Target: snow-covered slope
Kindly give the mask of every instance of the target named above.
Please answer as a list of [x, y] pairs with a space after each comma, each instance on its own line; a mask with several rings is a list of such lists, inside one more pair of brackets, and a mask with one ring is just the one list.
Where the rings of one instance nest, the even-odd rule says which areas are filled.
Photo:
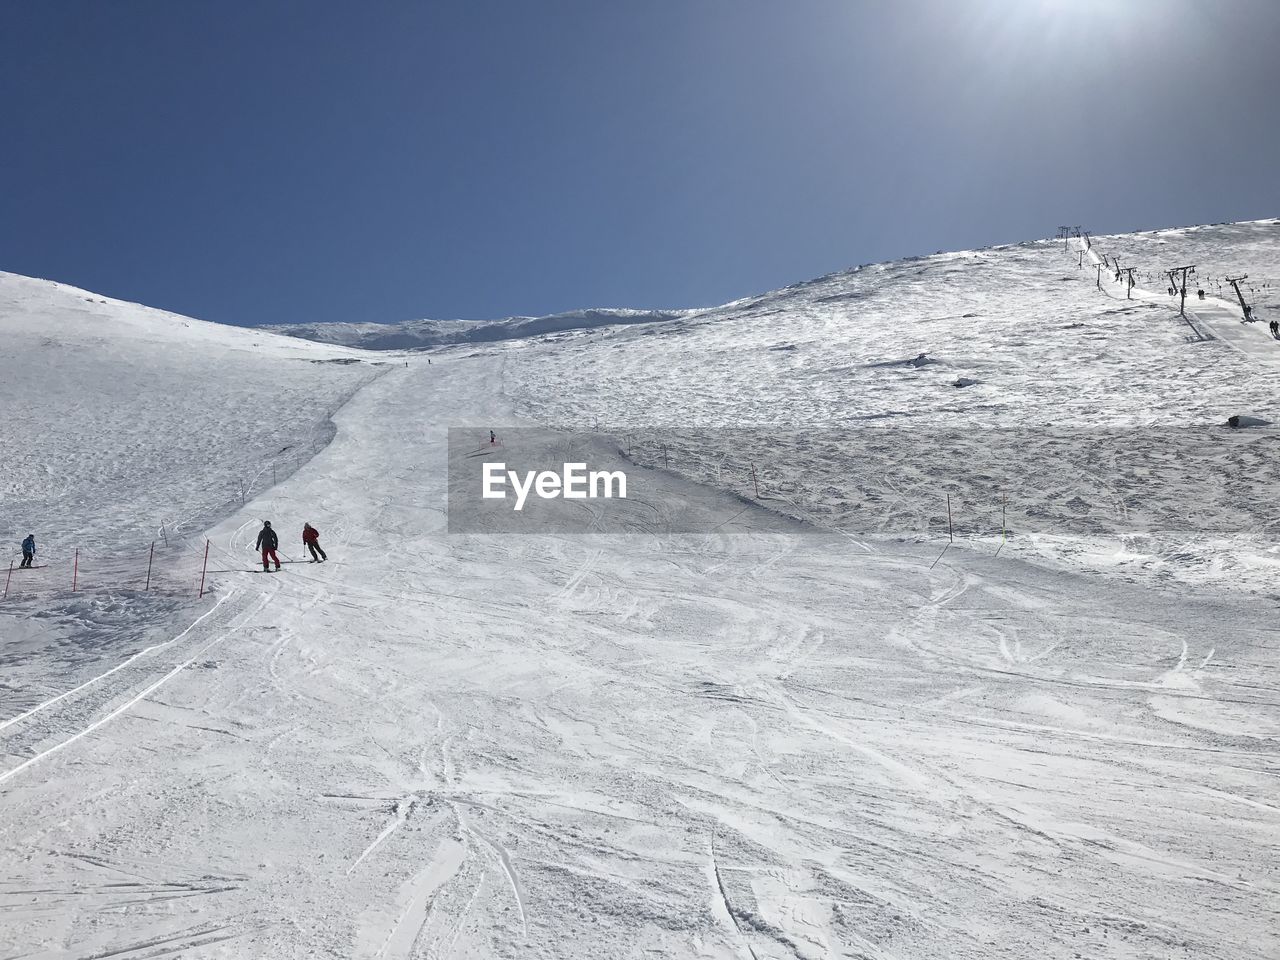
[[26, 533], [36, 531], [42, 557], [68, 559], [77, 546], [89, 551], [121, 539], [148, 542], [165, 523], [167, 534], [180, 536], [203, 528], [275, 467], [277, 477], [290, 472], [328, 436], [327, 416], [386, 359], [271, 334], [200, 321], [102, 297], [61, 284], [0, 273], [0, 405], [5, 410], [0, 440], [0, 491], [4, 499], [0, 539], [7, 557]]
[[[1280, 423], [1280, 342], [1271, 338], [1265, 321], [1280, 314], [1260, 307], [1261, 323], [1243, 324], [1238, 308], [1217, 299], [1190, 304], [1199, 317], [1184, 320], [1163, 287], [1127, 298], [1122, 285], [1099, 275], [1075, 242], [1044, 241], [865, 267], [801, 284], [661, 326], [606, 331], [509, 351], [507, 371], [525, 415], [574, 430], [612, 429], [636, 451], [636, 458], [753, 495], [752, 465], [768, 503], [781, 510], [846, 531], [936, 537], [945, 530], [948, 494], [961, 534], [996, 548], [1004, 525], [1016, 535], [1006, 550], [1144, 578], [1206, 581], [1274, 593], [1280, 554], [1270, 533], [1278, 522], [1276, 428], [1234, 431], [1227, 424], [1233, 414]], [[1141, 239], [1097, 238], [1094, 250], [1123, 249], [1122, 259], [1151, 271], [1188, 262], [1241, 263], [1261, 284], [1280, 271], [1280, 222], [1264, 222], [1169, 233], [1155, 254], [1133, 255]]]
[[[136, 566], [123, 563], [73, 593], [61, 564], [28, 575], [0, 607], [0, 857], [0, 954], [17, 956], [715, 958], [1268, 958], [1280, 951], [1280, 811], [1272, 797], [1280, 750], [1275, 603], [1259, 594], [1121, 580], [1038, 563], [1034, 551], [966, 536], [943, 553], [937, 533], [831, 535], [778, 520], [778, 507], [838, 521], [851, 502], [844, 479], [825, 490], [794, 472], [787, 501], [742, 502], [727, 469], [696, 485], [700, 464], [735, 462], [718, 428], [753, 424], [768, 497], [777, 497], [779, 462], [871, 472], [866, 453], [826, 443], [834, 430], [882, 420], [976, 432], [983, 423], [1214, 423], [1243, 404], [1269, 412], [1270, 343], [1200, 339], [1158, 293], [1130, 304], [1098, 293], [1060, 247], [1046, 243], [868, 268], [734, 304], [713, 316], [569, 333], [557, 344], [470, 344], [422, 356], [373, 355], [204, 327], [15, 278], [1, 323], [26, 346], [0, 353], [0, 381], [21, 381], [30, 411], [19, 440], [107, 464], [122, 441], [147, 452], [211, 443], [166, 463], [192, 487], [188, 544], [167, 555], [158, 588], [139, 590]], [[530, 415], [571, 426], [619, 423], [632, 456], [651, 424], [705, 426], [713, 457], [688, 449], [653, 481], [652, 516], [685, 501], [733, 515], [733, 525], [710, 534], [473, 536], [447, 533], [447, 464], [479, 452], [446, 447], [446, 426], [474, 432], [535, 424]], [[181, 513], [182, 492], [141, 473], [107, 481], [69, 455], [59, 469], [68, 530], [94, 522], [96, 502], [112, 517]], [[332, 441], [273, 484], [262, 474], [243, 505], [199, 500], [207, 471], [235, 482], [239, 447], [271, 450], [283, 422], [302, 435], [353, 389], [332, 420]], [[319, 526], [330, 562], [253, 576], [252, 542], [264, 516], [280, 526], [288, 559], [304, 519]], [[121, 518], [93, 529], [100, 547], [132, 550], [142, 532]], [[130, 406], [141, 372], [174, 397]], [[111, 315], [133, 311], [145, 334], [112, 333]], [[199, 549], [209, 537], [208, 595], [198, 601]], [[786, 427], [808, 437], [809, 447], [770, 444]], [[102, 387], [77, 408], [72, 381]], [[63, 354], [39, 338], [59, 325]], [[276, 387], [275, 406], [259, 403], [263, 382]], [[31, 366], [55, 371], [47, 394]], [[563, 530], [581, 509], [561, 501]]]
[[417, 320], [394, 324], [372, 323], [337, 323], [280, 325], [271, 328], [274, 332], [310, 340], [376, 350], [404, 350], [473, 343], [480, 344], [506, 340], [519, 340], [575, 330], [586, 330], [606, 326], [663, 322], [695, 315], [699, 311], [614, 309], [601, 308], [574, 311], [538, 317], [515, 317], [492, 321], [454, 320]]
[[[199, 584], [203, 530], [309, 460], [334, 435], [329, 415], [386, 364], [386, 359], [265, 333], [208, 323], [102, 297], [58, 283], [0, 273], [0, 566], [4, 599], [0, 606], [0, 639], [7, 665], [0, 687], [14, 692], [15, 704], [92, 675], [104, 659], [126, 654], [171, 629], [174, 613]], [[8, 572], [28, 532], [36, 536], [38, 570]]]

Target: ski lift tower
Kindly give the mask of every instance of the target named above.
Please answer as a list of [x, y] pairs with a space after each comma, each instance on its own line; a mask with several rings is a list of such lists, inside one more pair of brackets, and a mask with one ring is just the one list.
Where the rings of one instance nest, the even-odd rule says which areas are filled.
[[1224, 277], [1227, 283], [1231, 285], [1235, 292], [1240, 303], [1245, 321], [1250, 322], [1254, 319], [1252, 315], [1252, 308], [1247, 304], [1239, 286], [1240, 282], [1247, 279], [1247, 274], [1236, 278]]
[[[1195, 265], [1189, 265], [1185, 266], [1177, 267], [1169, 271], [1170, 278], [1175, 287], [1180, 290], [1180, 316], [1185, 318], [1185, 304], [1187, 291], [1188, 275], [1194, 273], [1195, 269]], [[1181, 272], [1181, 280], [1180, 284], [1175, 281], [1173, 274]]]

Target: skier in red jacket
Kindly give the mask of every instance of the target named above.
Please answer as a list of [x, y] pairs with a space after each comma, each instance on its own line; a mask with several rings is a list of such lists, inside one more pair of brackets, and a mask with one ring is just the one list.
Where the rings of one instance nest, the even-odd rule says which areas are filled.
[[319, 545], [318, 540], [319, 534], [317, 529], [313, 527], [308, 523], [304, 523], [303, 536], [303, 543], [309, 550], [313, 559], [312, 562], [322, 562], [327, 559], [326, 553]]

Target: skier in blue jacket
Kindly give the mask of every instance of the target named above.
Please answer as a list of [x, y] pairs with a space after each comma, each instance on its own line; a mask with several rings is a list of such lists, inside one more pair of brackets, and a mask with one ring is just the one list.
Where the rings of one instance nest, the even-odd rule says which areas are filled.
[[19, 568], [29, 568], [32, 566], [36, 550], [34, 534], [30, 534], [22, 541], [21, 546], [23, 558]]

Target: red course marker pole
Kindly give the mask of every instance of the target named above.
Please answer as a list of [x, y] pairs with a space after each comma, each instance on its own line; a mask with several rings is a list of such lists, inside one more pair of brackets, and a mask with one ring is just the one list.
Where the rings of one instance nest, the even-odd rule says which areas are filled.
[[148, 565], [145, 590], [149, 592], [149, 587], [151, 575], [155, 544], [153, 540], [151, 544]]
[[209, 541], [207, 538], [206, 543], [206, 548], [204, 554], [204, 561], [202, 569], [202, 573], [198, 597], [202, 599], [203, 593], [203, 589], [205, 582], [205, 576], [207, 569], [207, 563], [209, 548]]
[[78, 579], [78, 547], [75, 552], [75, 555], [73, 567], [73, 585], [72, 589], [74, 593], [77, 589]]

